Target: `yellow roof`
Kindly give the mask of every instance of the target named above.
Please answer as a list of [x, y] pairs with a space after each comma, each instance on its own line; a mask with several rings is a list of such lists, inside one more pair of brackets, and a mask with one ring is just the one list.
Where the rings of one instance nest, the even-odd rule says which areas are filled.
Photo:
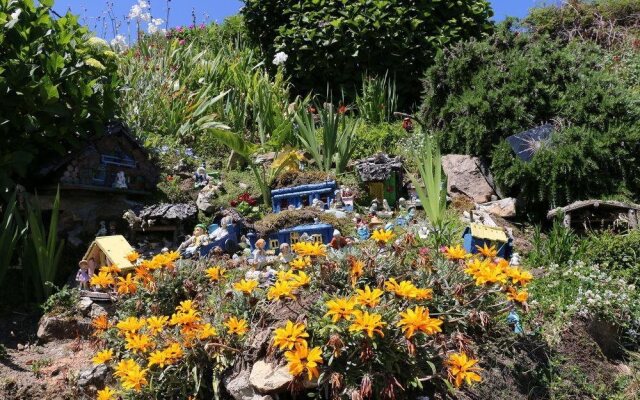
[[470, 223], [471, 232], [472, 236], [476, 238], [489, 240], [494, 241], [503, 242], [507, 242], [508, 240], [507, 236], [503, 228], [497, 227], [493, 227], [477, 223]]
[[123, 270], [134, 268], [133, 264], [127, 259], [127, 255], [134, 251], [134, 249], [122, 235], [115, 235], [111, 236], [97, 237], [91, 245], [85, 255], [85, 259], [89, 256], [94, 246], [97, 246], [105, 255], [110, 262]]

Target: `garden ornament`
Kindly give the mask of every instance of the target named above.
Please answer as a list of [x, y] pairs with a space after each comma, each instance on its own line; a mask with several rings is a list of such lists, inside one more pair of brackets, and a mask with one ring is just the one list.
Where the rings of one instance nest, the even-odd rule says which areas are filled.
[[255, 249], [253, 252], [253, 261], [258, 264], [260, 264], [264, 262], [266, 262], [266, 250], [265, 252], [266, 241], [263, 239], [258, 239], [255, 244]]
[[300, 236], [299, 241], [304, 242], [312, 242], [312, 238], [311, 237], [307, 232], [302, 232], [304, 233]]
[[370, 206], [369, 211], [371, 213], [375, 213], [377, 212], [379, 208], [379, 204], [377, 199], [373, 199]]
[[106, 236], [108, 232], [107, 233], [106, 222], [104, 221], [100, 221], [99, 223], [100, 227], [95, 236], [97, 237]]
[[210, 179], [209, 175], [208, 175], [204, 166], [200, 166], [202, 167], [197, 168], [196, 172], [194, 175], [194, 181], [195, 179], [194, 187], [197, 188], [201, 188], [205, 186], [209, 183]]
[[187, 238], [178, 248], [178, 252], [184, 257], [189, 258], [194, 256], [200, 246], [206, 244], [207, 242], [208, 235], [206, 235], [206, 226], [202, 224], [197, 224], [194, 228], [193, 235]]
[[288, 243], [282, 243], [279, 248], [280, 252], [279, 257], [280, 262], [284, 263], [288, 263], [293, 260], [294, 256]]
[[88, 283], [90, 278], [89, 276], [88, 269], [89, 265], [87, 260], [81, 260], [79, 263], [79, 269], [77, 272], [75, 280], [79, 283], [80, 289], [84, 290], [88, 289]]
[[343, 237], [342, 236], [340, 231], [336, 229], [333, 232], [332, 239], [329, 244], [331, 248], [336, 249], [334, 250], [339, 250], [348, 245], [348, 240]]
[[519, 316], [515, 310], [511, 310], [507, 317], [507, 323], [511, 326], [513, 326], [514, 332], [515, 333], [519, 334], [523, 334], [524, 333], [523, 329], [521, 325]]
[[116, 174], [116, 178], [113, 184], [113, 188], [126, 189], [128, 188], [127, 181], [127, 179], [124, 171], [120, 171]]

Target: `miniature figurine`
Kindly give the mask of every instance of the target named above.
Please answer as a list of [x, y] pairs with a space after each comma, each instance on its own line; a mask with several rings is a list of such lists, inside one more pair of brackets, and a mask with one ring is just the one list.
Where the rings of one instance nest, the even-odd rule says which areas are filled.
[[402, 197], [398, 199], [398, 209], [401, 211], [406, 211], [407, 209], [407, 200], [404, 198]]
[[372, 214], [377, 212], [379, 208], [379, 204], [378, 200], [374, 198], [371, 203], [371, 205], [369, 209], [369, 212], [372, 213]]
[[178, 247], [178, 251], [183, 257], [188, 258], [193, 257], [200, 246], [207, 243], [206, 226], [202, 224], [199, 224], [194, 227], [193, 235], [189, 237]]
[[313, 240], [313, 239], [307, 232], [303, 232], [299, 239], [300, 242], [312, 242]]
[[341, 191], [341, 197], [342, 201], [344, 204], [344, 209], [349, 212], [353, 211], [354, 207], [354, 197], [355, 197], [353, 193], [349, 187], [344, 187]]
[[287, 208], [287, 210], [292, 211], [290, 210], [295, 210], [296, 208], [293, 204], [289, 204]]
[[514, 252], [511, 257], [510, 262], [509, 264], [512, 266], [520, 266], [520, 256], [518, 253]]
[[370, 237], [370, 232], [369, 228], [367, 224], [363, 219], [359, 218], [358, 218], [356, 222], [356, 232], [358, 236], [359, 239], [363, 241], [369, 239]]
[[342, 191], [340, 190], [336, 190], [334, 199], [331, 204], [331, 209], [337, 210], [341, 210], [344, 209], [344, 204], [342, 198]]
[[106, 222], [104, 221], [99, 221], [100, 227], [95, 236], [98, 237], [106, 236], [108, 232], [107, 233]]
[[208, 175], [204, 166], [200, 166], [202, 167], [197, 168], [194, 178], [195, 181], [194, 186], [196, 188], [201, 188], [209, 184], [210, 179], [211, 179], [209, 175]]
[[388, 199], [383, 199], [383, 210], [386, 212], [392, 212], [392, 211], [387, 200]]
[[230, 216], [224, 216], [220, 222], [220, 226], [209, 235], [210, 239], [217, 241], [221, 240], [229, 235], [228, 228], [229, 225], [232, 225], [234, 219]]
[[93, 276], [95, 275], [95, 270], [96, 272], [97, 265], [96, 261], [94, 257], [90, 257], [88, 261], [88, 275], [89, 279]]
[[126, 189], [128, 188], [127, 181], [127, 179], [124, 171], [120, 171], [116, 174], [116, 178], [112, 186], [113, 188]]
[[319, 199], [314, 199], [312, 202], [312, 207], [316, 208], [320, 210], [324, 210], [325, 208], [325, 203]]
[[90, 279], [90, 277], [88, 271], [89, 265], [87, 261], [82, 259], [79, 263], [79, 269], [77, 272], [75, 280], [79, 283], [80, 289], [84, 290], [88, 289], [88, 283]]
[[259, 264], [266, 262], [266, 250], [265, 252], [266, 241], [263, 239], [258, 239], [255, 244], [255, 248], [252, 254], [253, 254], [253, 262]]
[[293, 260], [295, 256], [294, 255], [291, 251], [290, 245], [287, 243], [284, 243], [280, 244], [280, 250], [279, 259], [281, 263], [288, 263]]
[[379, 219], [375, 214], [371, 219], [369, 223], [369, 227], [374, 230], [378, 228], [379, 226], [383, 224], [383, 221]]
[[338, 250], [339, 250], [348, 245], [348, 241], [346, 238], [342, 237], [341, 232], [336, 229], [333, 231], [333, 235], [332, 239], [329, 244], [333, 249]]
[[412, 120], [408, 117], [406, 117], [403, 119], [402, 128], [408, 133], [414, 132], [413, 131], [414, 129]]

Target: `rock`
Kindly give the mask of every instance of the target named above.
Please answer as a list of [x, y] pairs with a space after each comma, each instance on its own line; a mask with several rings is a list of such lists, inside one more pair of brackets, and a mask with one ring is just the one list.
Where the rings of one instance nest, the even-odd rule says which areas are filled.
[[203, 212], [208, 213], [214, 212], [216, 208], [211, 202], [218, 197], [223, 189], [222, 184], [217, 184], [209, 183], [199, 192], [197, 197], [196, 204], [198, 209]]
[[92, 307], [93, 301], [88, 297], [81, 297], [79, 302], [77, 304], [77, 308], [83, 315], [87, 316], [90, 312]]
[[78, 378], [77, 383], [78, 387], [84, 388], [91, 385], [97, 387], [101, 388], [105, 386], [105, 383], [109, 376], [109, 370], [105, 364], [100, 364], [92, 366], [92, 367], [81, 372]]
[[246, 184], [242, 182], [240, 182], [239, 181], [238, 186], [241, 190], [247, 191], [249, 189], [249, 185]]
[[293, 381], [294, 377], [290, 374], [286, 365], [276, 366], [259, 359], [252, 367], [249, 380], [251, 385], [260, 393], [268, 394], [281, 392], [287, 388], [289, 384]]
[[483, 203], [491, 200], [492, 196], [496, 195], [492, 187], [489, 185], [487, 177], [482, 172], [482, 164], [479, 158], [466, 155], [447, 155], [442, 157], [442, 166], [444, 171], [447, 176], [447, 193], [453, 197], [461, 195], [467, 196], [477, 203]]
[[26, 346], [22, 344], [18, 344], [17, 346], [17, 350], [20, 351], [22, 351], [28, 348], [28, 345]]
[[507, 218], [516, 216], [516, 199], [512, 198], [507, 198], [499, 200], [480, 204], [476, 204], [476, 210], [481, 210], [500, 217]]
[[237, 373], [224, 378], [223, 382], [227, 390], [234, 400], [272, 400], [272, 397], [267, 395], [258, 394], [255, 389], [251, 386], [249, 378], [250, 376], [250, 372], [247, 368]]
[[45, 315], [40, 319], [37, 336], [40, 340], [46, 342], [56, 339], [74, 339], [80, 336], [86, 337], [92, 334], [93, 330], [90, 322], [88, 321], [79, 320], [75, 318], [62, 317], [58, 316]]
[[91, 309], [89, 315], [92, 319], [97, 317], [101, 315], [108, 314], [108, 310], [101, 304], [99, 303], [93, 302], [91, 306]]

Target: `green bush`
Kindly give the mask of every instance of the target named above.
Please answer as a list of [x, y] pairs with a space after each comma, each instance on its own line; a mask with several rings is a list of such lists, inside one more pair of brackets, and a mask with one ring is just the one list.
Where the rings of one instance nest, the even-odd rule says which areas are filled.
[[375, 1], [367, 0], [345, 1], [322, 1], [314, 0], [296, 1], [246, 0], [242, 13], [246, 22], [250, 38], [259, 45], [270, 63], [276, 53], [285, 52], [288, 56], [285, 66], [299, 91], [314, 90], [318, 93], [325, 93], [328, 83], [334, 88], [342, 87], [349, 93], [359, 86], [362, 71], [382, 77], [387, 71], [396, 77], [400, 98], [409, 105], [418, 98], [417, 78], [431, 62], [437, 50], [449, 44], [472, 37], [480, 37], [491, 29], [490, 19], [492, 11], [487, 0], [474, 0], [453, 2], [404, 0], [400, 1]]
[[604, 270], [627, 279], [631, 283], [640, 284], [640, 230], [633, 230], [625, 235], [619, 235], [609, 232], [604, 232], [600, 234], [595, 234], [589, 237], [586, 242], [584, 260], [597, 264]]
[[51, 18], [52, 0], [42, 0], [36, 6], [32, 0], [0, 0], [0, 93], [0, 107], [3, 115], [0, 120], [0, 187], [9, 187], [9, 181], [33, 172], [31, 162], [64, 154], [82, 138], [102, 132], [104, 128], [103, 123], [111, 116], [114, 108], [117, 85], [115, 55], [103, 40], [91, 37], [87, 28], [79, 24], [76, 16], [69, 13], [59, 18]]
[[356, 136], [355, 145], [355, 149], [353, 155], [353, 159], [359, 159], [371, 156], [373, 153], [381, 151], [394, 153], [398, 141], [407, 134], [402, 128], [400, 123], [382, 123], [378, 124], [362, 123], [356, 127], [355, 136]]

